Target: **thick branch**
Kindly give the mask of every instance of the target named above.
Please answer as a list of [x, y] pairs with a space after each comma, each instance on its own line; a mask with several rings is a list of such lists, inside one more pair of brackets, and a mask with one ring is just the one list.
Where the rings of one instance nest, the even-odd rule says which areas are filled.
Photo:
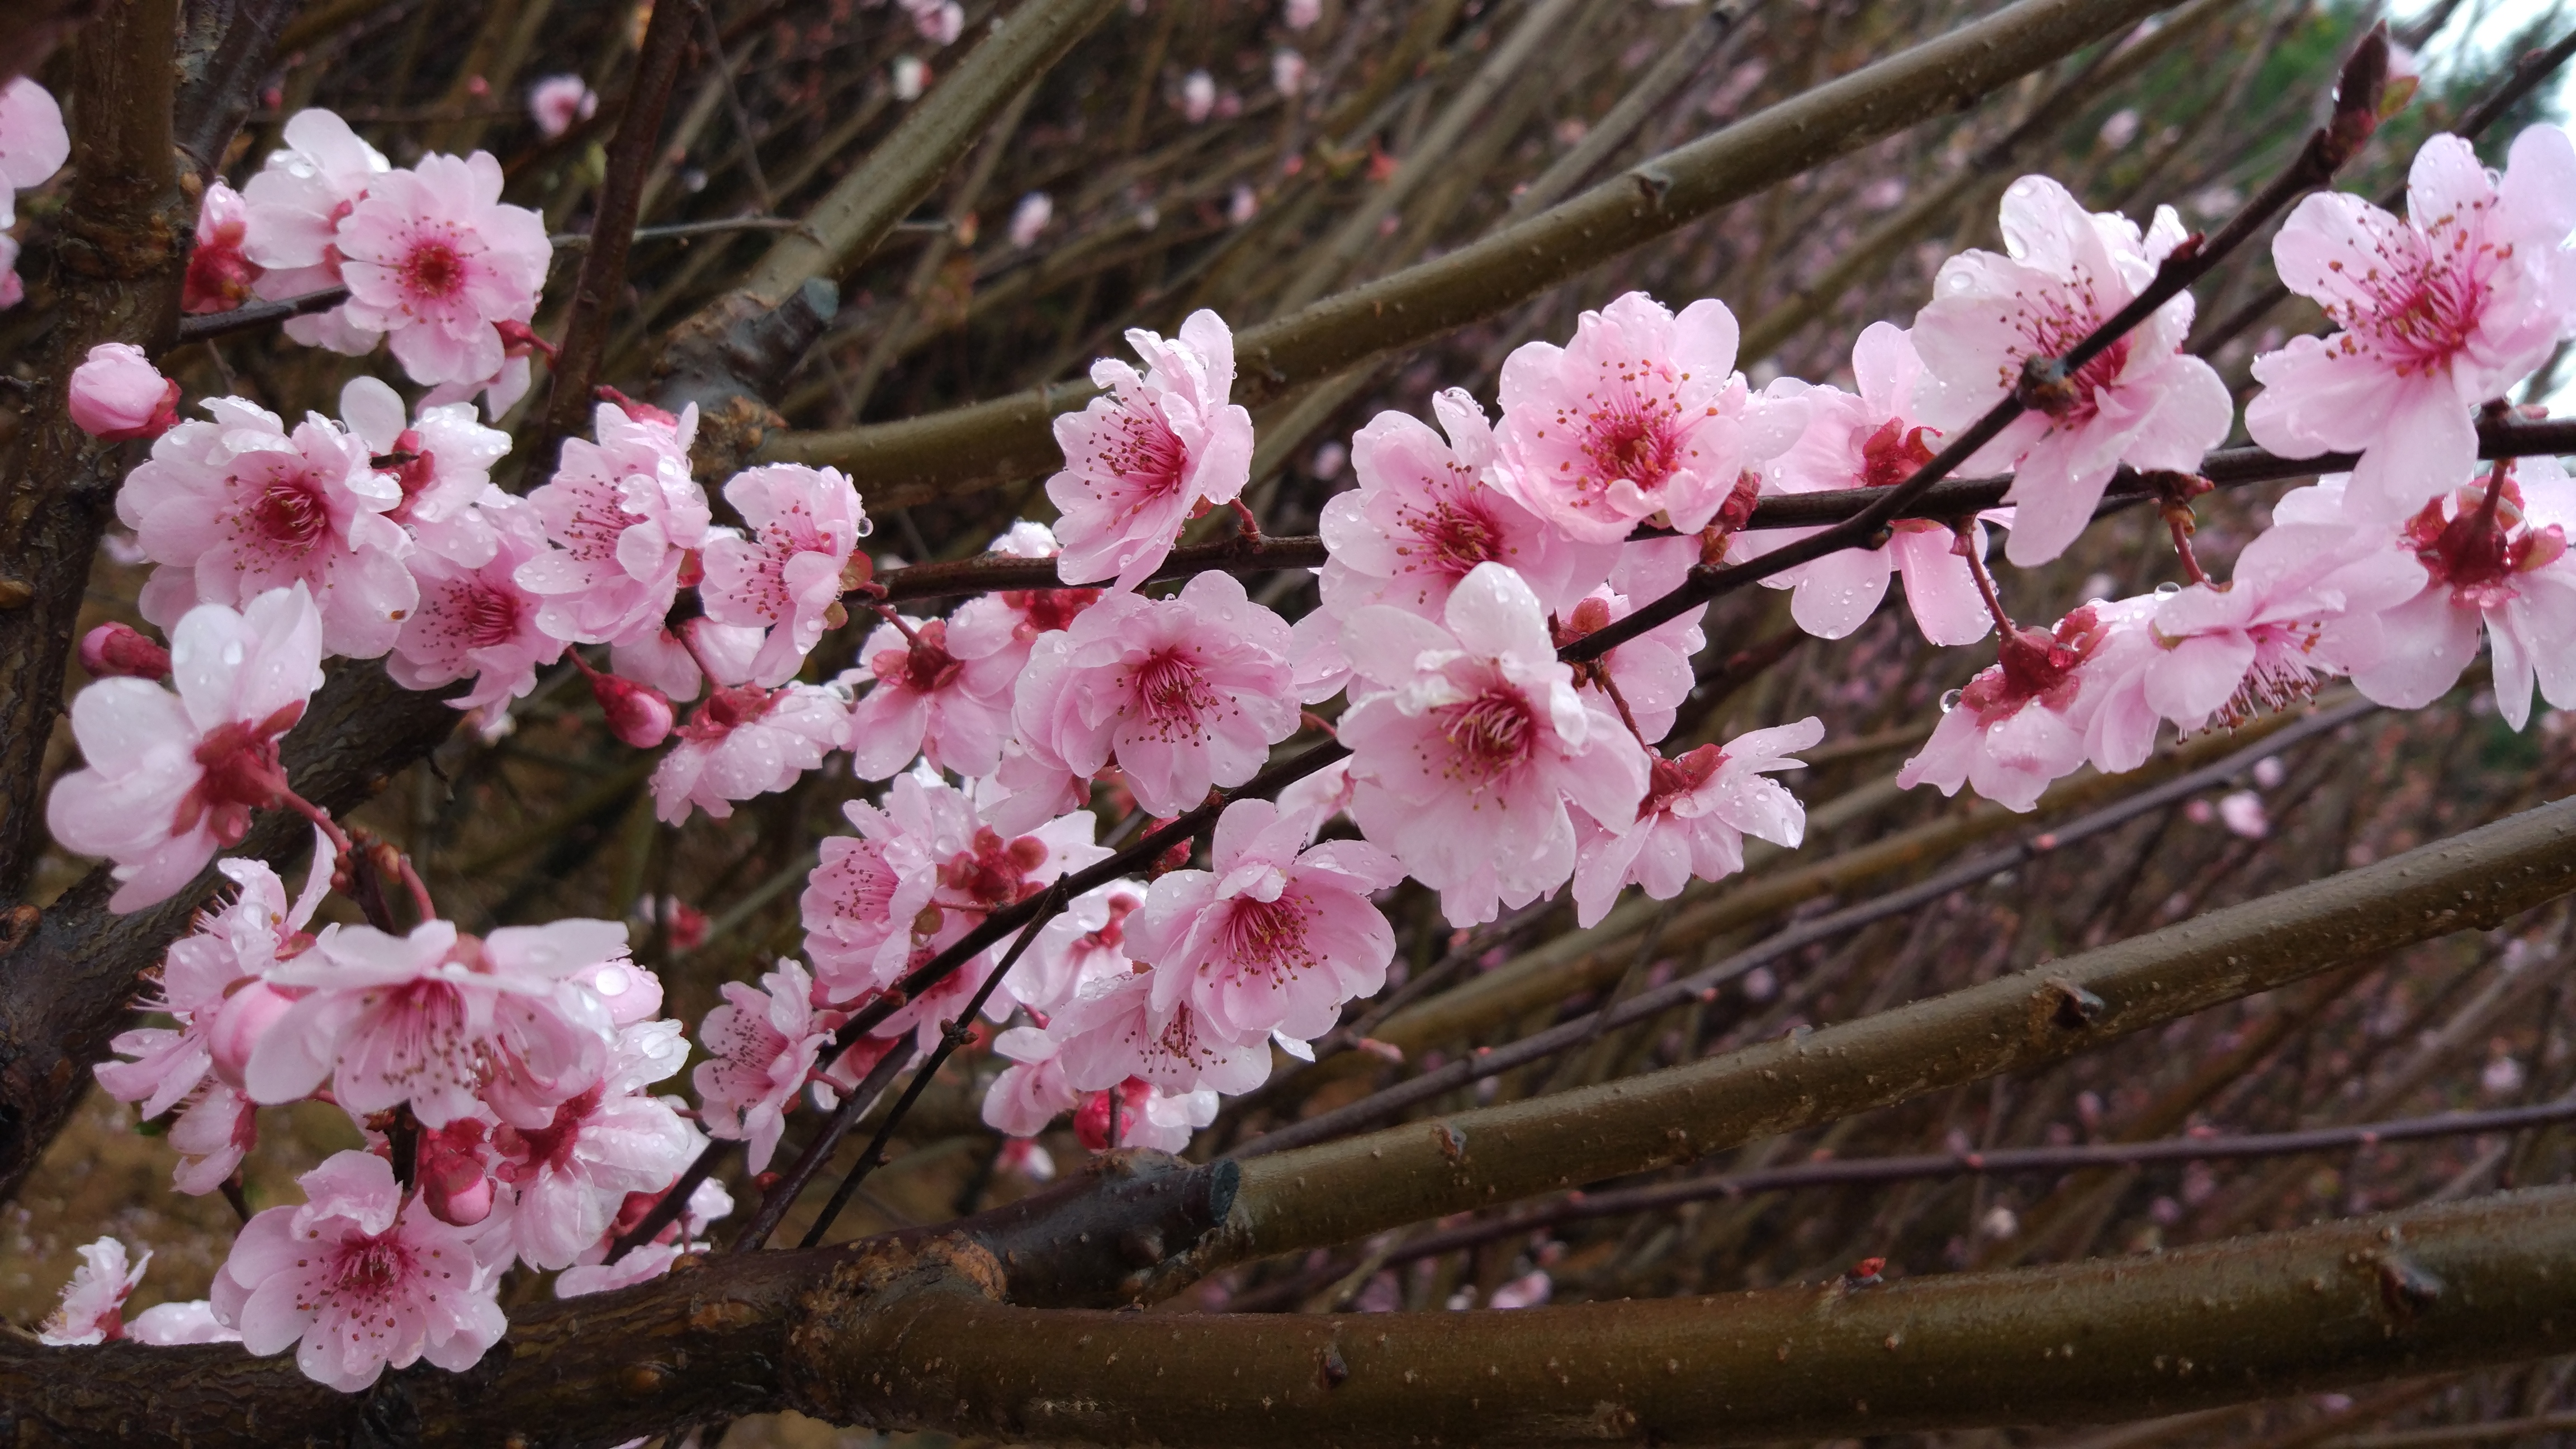
[[1425, 1218], [1689, 1161], [1704, 1154], [2009, 1071], [2025, 1070], [2223, 1002], [2269, 990], [2378, 951], [2500, 921], [2576, 890], [2576, 801], [2563, 801], [2379, 862], [2112, 945], [1850, 1023], [1591, 1088], [1468, 1112], [1248, 1160], [1232, 1220], [1203, 1266], [1344, 1242]]
[[[1387, 351], [1412, 346], [1507, 308], [1720, 208], [1940, 112], [1954, 109], [2170, 4], [2173, 0], [2025, 0], [1989, 17], [1800, 95], [1702, 140], [1653, 158], [1561, 205], [1460, 249], [1237, 334], [1238, 401], [1261, 402]], [[1053, 413], [1082, 406], [1093, 393], [1087, 384], [1057, 384], [926, 418], [829, 432], [781, 435], [767, 446], [771, 459], [836, 464], [860, 475], [935, 492], [1048, 472], [1060, 462], [1049, 427]]]

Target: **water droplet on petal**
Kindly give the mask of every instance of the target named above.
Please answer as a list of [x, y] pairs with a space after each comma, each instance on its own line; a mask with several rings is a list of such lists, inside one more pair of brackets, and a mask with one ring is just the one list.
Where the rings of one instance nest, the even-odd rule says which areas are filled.
[[1962, 689], [1955, 688], [1943, 693], [1938, 704], [1942, 712], [1946, 714], [1956, 709], [1961, 702], [1964, 693]]
[[2174, 597], [2182, 591], [2182, 585], [2172, 581], [2168, 581], [2158, 584], [2153, 592], [2156, 597], [2161, 599]]
[[245, 660], [245, 651], [240, 641], [236, 640], [227, 643], [222, 653], [223, 663], [230, 667], [239, 667]]

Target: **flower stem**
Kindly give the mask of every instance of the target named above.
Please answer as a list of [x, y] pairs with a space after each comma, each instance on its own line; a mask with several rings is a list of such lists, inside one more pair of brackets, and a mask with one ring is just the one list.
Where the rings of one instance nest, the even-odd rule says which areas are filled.
[[2015, 625], [2002, 606], [1996, 586], [1982, 559], [1972, 546], [1959, 552], [1966, 562], [1986, 608], [1994, 622], [2000, 636], [2008, 636]]

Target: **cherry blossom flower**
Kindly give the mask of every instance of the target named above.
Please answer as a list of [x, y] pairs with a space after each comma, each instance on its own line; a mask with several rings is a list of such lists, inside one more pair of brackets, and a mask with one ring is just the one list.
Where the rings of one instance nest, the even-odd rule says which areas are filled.
[[409, 560], [421, 597], [415, 612], [404, 623], [385, 668], [397, 683], [412, 689], [433, 689], [472, 675], [474, 688], [447, 701], [457, 709], [501, 706], [534, 690], [538, 669], [561, 658], [566, 643], [542, 627], [543, 601], [516, 581], [518, 567], [546, 551], [541, 527], [532, 506], [513, 499], [508, 507], [486, 510], [496, 549], [485, 563], [471, 568], [423, 548]]
[[[1077, 811], [1012, 838], [985, 821], [972, 797], [943, 781], [915, 773], [897, 776], [880, 806], [853, 800], [844, 809], [860, 836], [826, 837], [800, 903], [808, 953], [832, 1001], [846, 1001], [893, 984], [922, 958], [962, 936], [989, 913], [1034, 895], [1056, 877], [1105, 857], [1109, 851], [1092, 843], [1094, 817]], [[936, 1017], [909, 1008], [886, 1022], [887, 1029]], [[978, 967], [969, 994], [998, 960], [999, 947]]]
[[2248, 405], [2245, 421], [2255, 443], [2294, 458], [2335, 450], [2362, 452], [2350, 489], [2352, 503], [2380, 518], [2403, 520], [2475, 466], [2474, 411], [2546, 360], [2576, 299], [2576, 256], [2561, 245], [2576, 226], [2576, 146], [2559, 126], [2540, 125], [2517, 136], [2501, 178], [2483, 168], [2469, 142], [2443, 134], [2425, 142], [2412, 163], [2405, 221], [2354, 195], [2324, 191], [2303, 199], [2274, 240], [2274, 259], [2284, 285], [2318, 302], [2339, 330], [2325, 337], [2304, 336], [2253, 363], [2265, 390]]
[[1204, 70], [1193, 70], [1186, 75], [1182, 85], [1180, 105], [1185, 118], [1191, 124], [1200, 124], [1208, 119], [1217, 104], [1217, 90], [1212, 76]]
[[742, 472], [725, 484], [724, 497], [755, 532], [756, 540], [729, 535], [711, 538], [704, 551], [705, 577], [699, 590], [709, 618], [727, 626], [767, 628], [766, 640], [750, 665], [750, 682], [773, 687], [793, 677], [835, 616], [846, 570], [859, 538], [871, 530], [857, 491], [840, 471], [774, 463]]
[[1457, 927], [1493, 920], [1500, 905], [1519, 906], [1564, 882], [1575, 867], [1575, 835], [1568, 802], [1600, 820], [1632, 821], [1647, 786], [1646, 754], [1612, 713], [1577, 694], [1571, 668], [1558, 661], [1543, 610], [1526, 583], [1504, 564], [1481, 564], [1453, 591], [1440, 625], [1382, 605], [1355, 611], [1345, 629], [1344, 649], [1366, 684], [1340, 722], [1340, 740], [1351, 748], [1352, 813], [1369, 839], [1391, 851], [1418, 880], [1441, 893], [1444, 914]]
[[178, 424], [179, 383], [163, 377], [139, 347], [109, 341], [92, 347], [83, 363], [74, 369], [68, 384], [68, 412], [75, 425], [98, 440], [111, 443], [158, 436]]
[[140, 1282], [153, 1254], [147, 1250], [129, 1270], [125, 1245], [115, 1237], [103, 1237], [78, 1249], [83, 1261], [66, 1286], [56, 1310], [39, 1326], [38, 1341], [51, 1346], [92, 1345], [126, 1337], [121, 1305]]
[[765, 1171], [782, 1134], [784, 1118], [831, 1033], [817, 1020], [811, 1001], [812, 980], [800, 964], [782, 957], [756, 988], [734, 981], [719, 987], [725, 1001], [707, 1013], [699, 1038], [711, 1056], [696, 1067], [691, 1078], [703, 1105], [701, 1122], [712, 1137], [747, 1141], [749, 1171]]
[[465, 159], [431, 153], [412, 168], [377, 177], [334, 234], [351, 300], [343, 308], [350, 326], [386, 334], [394, 357], [421, 384], [479, 384], [500, 376], [505, 358], [500, 323], [530, 321], [552, 252], [542, 220], [534, 211], [502, 203], [503, 170], [487, 152]]
[[1327, 501], [1318, 527], [1330, 555], [1318, 579], [1325, 609], [1339, 618], [1370, 604], [1389, 604], [1437, 621], [1453, 588], [1478, 564], [1503, 563], [1518, 571], [1550, 612], [1564, 612], [1607, 577], [1617, 557], [1617, 545], [1580, 542], [1554, 528], [1489, 479], [1495, 448], [1493, 431], [1481, 407], [1461, 388], [1435, 394], [1432, 406], [1449, 440], [1406, 413], [1383, 412], [1353, 437], [1351, 456], [1359, 486]]
[[704, 1240], [709, 1225], [731, 1213], [733, 1201], [720, 1182], [706, 1179], [693, 1190], [679, 1219], [663, 1229], [654, 1241], [638, 1245], [612, 1264], [604, 1261], [614, 1238], [635, 1226], [662, 1199], [664, 1193], [630, 1193], [609, 1234], [583, 1252], [578, 1263], [556, 1275], [555, 1294], [560, 1299], [607, 1291], [656, 1278], [669, 1271], [682, 1254], [708, 1251], [712, 1245]]
[[1978, 674], [1954, 699], [1945, 698], [1943, 715], [1923, 748], [1903, 765], [1896, 779], [1901, 789], [1929, 783], [1952, 796], [1964, 782], [1980, 795], [2017, 812], [2029, 812], [2048, 783], [2076, 770], [2086, 759], [2088, 726], [2106, 691], [2107, 677], [2083, 667], [2116, 636], [2140, 641], [2155, 599], [2095, 603], [2071, 612], [2050, 631], [2016, 626], [2001, 637], [1999, 663]]
[[403, 1368], [424, 1357], [440, 1368], [458, 1372], [472, 1366], [506, 1331], [493, 1269], [478, 1261], [470, 1236], [406, 1202], [387, 1161], [364, 1152], [343, 1150], [298, 1179], [308, 1198], [303, 1206], [264, 1209], [243, 1227], [213, 1285], [209, 1299], [216, 1320], [239, 1331], [247, 1352], [270, 1355], [295, 1345], [298, 1366], [308, 1377], [345, 1393], [369, 1388], [387, 1367]]
[[844, 674], [847, 682], [874, 681], [852, 710], [849, 737], [853, 773], [860, 779], [888, 779], [923, 756], [935, 767], [971, 778], [992, 774], [999, 762], [1002, 742], [1010, 731], [1013, 690], [1028, 658], [1028, 643], [1015, 637], [1016, 614], [1000, 599], [983, 595], [968, 602], [949, 620], [903, 618], [872, 630], [858, 655], [865, 668]]
[[717, 819], [729, 818], [734, 802], [787, 788], [802, 774], [819, 766], [826, 752], [845, 743], [848, 725], [848, 703], [830, 688], [792, 684], [776, 691], [747, 685], [717, 689], [674, 734], [678, 742], [654, 772], [651, 783], [660, 820], [676, 825], [686, 819], [691, 804]]
[[194, 314], [219, 313], [236, 309], [251, 297], [263, 270], [244, 253], [249, 227], [248, 205], [242, 196], [218, 177], [207, 182], [183, 283], [182, 310]]
[[260, 594], [300, 582], [321, 612], [325, 649], [352, 658], [373, 658], [389, 649], [418, 595], [404, 560], [412, 545], [400, 527], [384, 516], [402, 501], [396, 480], [371, 468], [364, 444], [314, 413], [290, 432], [275, 414], [228, 396], [203, 402], [211, 420], [185, 422], [154, 440], [151, 458], [130, 473], [116, 499], [119, 518], [134, 530], [147, 557], [161, 566], [145, 586], [138, 604], [146, 619], [165, 628], [201, 602], [239, 607]]
[[[611, 647], [612, 669], [619, 675], [654, 687], [670, 699], [685, 701], [696, 697], [703, 686], [732, 687], [750, 683], [751, 665], [766, 641], [766, 630], [722, 625], [701, 616], [668, 628], [646, 620], [635, 634]], [[719, 536], [724, 530], [709, 530], [709, 538]]]
[[198, 872], [217, 850], [239, 843], [248, 831], [252, 809], [273, 806], [286, 786], [277, 740], [300, 719], [310, 694], [321, 686], [323, 622], [301, 586], [260, 595], [241, 614], [221, 605], [202, 605], [183, 616], [171, 635], [175, 694], [139, 678], [113, 678], [92, 682], [72, 701], [70, 722], [88, 766], [58, 778], [48, 799], [47, 828], [64, 849], [112, 859], [120, 885], [108, 904], [113, 911], [131, 911], [168, 897]]
[[964, 25], [964, 10], [958, 0], [898, 0], [910, 16], [919, 35], [935, 47], [952, 44], [962, 36]]
[[1533, 341], [1515, 350], [1503, 365], [1496, 482], [1541, 518], [1578, 540], [1606, 545], [1625, 539], [1638, 523], [1660, 518], [1682, 533], [1697, 532], [1715, 518], [1745, 472], [1789, 447], [1805, 424], [1805, 407], [1793, 399], [1755, 399], [1734, 366], [1739, 326], [1723, 303], [1703, 298], [1676, 316], [1644, 292], [1630, 292], [1597, 312], [1584, 312], [1569, 346]]
[[1198, 804], [1213, 786], [1231, 786], [1249, 779], [1266, 763], [1268, 748], [1296, 732], [1298, 721], [1286, 656], [1290, 628], [1275, 613], [1251, 602], [1240, 580], [1219, 571], [1195, 575], [1175, 598], [1157, 601], [1126, 593], [1106, 596], [1061, 632], [1040, 637], [1017, 687], [1012, 715], [1020, 741], [1044, 769], [1082, 779], [1116, 761], [1140, 807], [1156, 815], [1175, 815]]
[[[2159, 208], [2147, 233], [2117, 213], [2089, 213], [2062, 185], [2044, 176], [2025, 176], [2007, 187], [2001, 209], [2006, 255], [1973, 250], [1946, 261], [1935, 280], [1935, 299], [1919, 312], [1911, 337], [1925, 369], [1914, 399], [1919, 421], [1948, 433], [1964, 429], [2022, 384], [2026, 360], [2061, 357], [2138, 294], [2186, 234], [2171, 207]], [[2017, 475], [2005, 498], [2017, 508], [2007, 553], [2014, 563], [2028, 568], [2055, 558], [2082, 532], [2118, 465], [2195, 472], [2204, 453], [2226, 440], [2234, 410], [2227, 388], [2208, 364], [2181, 351], [2193, 317], [2188, 293], [2175, 297], [2015, 420], [1970, 460], [1968, 467], [2014, 467]]]
[[590, 119], [597, 111], [598, 97], [578, 75], [562, 74], [544, 77], [530, 89], [528, 103], [531, 117], [543, 137], [550, 140], [561, 137], [578, 121]]
[[2276, 514], [2275, 522], [2240, 553], [2226, 587], [2201, 582], [2164, 598], [2154, 607], [2149, 633], [2134, 646], [2098, 657], [2092, 668], [2107, 678], [2102, 703], [2088, 728], [2088, 748], [2096, 768], [2118, 773], [2140, 767], [2152, 751], [2158, 721], [2169, 721], [2187, 733], [2218, 725], [2234, 728], [2255, 717], [2311, 698], [2323, 680], [2345, 673], [2360, 659], [2346, 651], [2353, 638], [2332, 626], [2349, 612], [2374, 614], [2407, 598], [2421, 586], [2422, 568], [2394, 550], [2368, 548], [2348, 523], [2291, 521]]
[[[289, 118], [281, 134], [287, 148], [270, 154], [262, 170], [242, 189], [248, 215], [244, 255], [262, 270], [252, 289], [263, 300], [285, 300], [341, 286], [344, 281], [338, 227], [392, 167], [387, 159], [359, 137], [334, 112], [310, 108]], [[379, 334], [351, 323], [346, 303], [326, 311], [287, 319], [282, 328], [296, 342], [353, 354], [365, 353], [375, 345]]]
[[165, 1302], [145, 1309], [126, 1325], [126, 1337], [134, 1341], [157, 1347], [240, 1341], [240, 1334], [216, 1319], [207, 1300]]
[[551, 1123], [555, 1106], [599, 1081], [610, 1033], [605, 1010], [576, 978], [625, 952], [625, 926], [616, 922], [572, 919], [537, 927], [503, 927], [478, 940], [443, 920], [427, 920], [402, 937], [364, 926], [328, 926], [309, 951], [269, 969], [271, 985], [308, 988], [252, 1051], [246, 1076], [249, 1095], [262, 1103], [297, 1102], [329, 1080], [337, 1104], [360, 1116], [406, 1103], [423, 1126], [437, 1129], [487, 1103], [506, 1121], [533, 1128]]
[[1071, 997], [1083, 981], [1130, 971], [1126, 942], [1127, 919], [1146, 902], [1146, 887], [1133, 881], [1116, 881], [1075, 898], [1041, 927], [1037, 937], [1012, 970], [1006, 983], [1015, 998], [1035, 1012], [1051, 1012]]
[[[193, 932], [172, 944], [160, 968], [157, 991], [137, 1003], [145, 1010], [171, 1016], [177, 1027], [142, 1026], [119, 1033], [109, 1044], [121, 1059], [99, 1063], [92, 1069], [103, 1090], [118, 1100], [140, 1103], [143, 1119], [156, 1119], [201, 1086], [215, 1066], [211, 1043], [221, 1021], [231, 1036], [255, 1039], [261, 1004], [278, 998], [257, 987], [244, 989], [289, 952], [328, 890], [335, 855], [328, 836], [316, 827], [313, 864], [300, 895], [290, 905], [283, 882], [265, 862], [252, 859], [223, 860], [218, 868], [237, 885], [233, 900], [199, 918]], [[244, 1052], [232, 1053], [236, 1070]]]
[[256, 1145], [256, 1106], [244, 1093], [221, 1081], [209, 1081], [187, 1102], [170, 1126], [167, 1139], [179, 1159], [173, 1169], [173, 1185], [182, 1193], [201, 1196], [215, 1191], [232, 1178], [250, 1149]]
[[1320, 20], [1322, 8], [1321, 0], [1284, 0], [1282, 21], [1291, 31], [1302, 31], [1311, 27]]
[[1104, 358], [1093, 363], [1092, 381], [1107, 393], [1080, 412], [1056, 417], [1053, 431], [1068, 466], [1047, 480], [1047, 495], [1059, 511], [1059, 574], [1067, 584], [1085, 584], [1115, 577], [1117, 589], [1133, 590], [1163, 564], [1187, 519], [1203, 504], [1232, 504], [1248, 482], [1254, 433], [1248, 411], [1228, 401], [1235, 375], [1232, 332], [1217, 314], [1202, 309], [1185, 319], [1176, 338], [1168, 340], [1144, 329], [1129, 329], [1127, 340], [1149, 367], [1143, 375], [1121, 360]]
[[689, 450], [698, 418], [693, 404], [674, 419], [655, 410], [601, 403], [595, 413], [596, 442], [572, 437], [563, 444], [562, 463], [549, 482], [529, 493], [556, 549], [521, 566], [518, 582], [548, 600], [542, 619], [547, 632], [575, 642], [629, 642], [657, 632], [673, 604], [686, 556], [705, 542], [710, 514], [704, 491], [689, 474]]
[[1012, 1062], [989, 1086], [979, 1115], [986, 1124], [1015, 1137], [1031, 1137], [1041, 1132], [1058, 1117], [1080, 1105], [1081, 1095], [1067, 1084], [1058, 1057], [1059, 1045], [1047, 1031], [1034, 1027], [1021, 1027], [1000, 1033], [993, 1042], [996, 1054]]
[[[2419, 571], [2391, 602], [2372, 612], [2347, 613], [2328, 633], [2328, 647], [2351, 652], [2353, 682], [2363, 695], [2392, 708], [2419, 708], [2447, 693], [2476, 654], [2482, 629], [2490, 649], [2497, 708], [2517, 731], [2527, 723], [2534, 684], [2553, 707], [2576, 708], [2576, 656], [2567, 645], [2576, 635], [2576, 560], [2568, 557], [2567, 533], [2576, 527], [2576, 485], [2553, 458], [2527, 458], [2501, 465], [2502, 472], [2427, 502], [2402, 526], [2379, 529], [2382, 547], [2412, 559]], [[2371, 504], [2355, 510], [2368, 518]], [[2356, 508], [2347, 487], [2346, 507]]]
[[[1078, 1092], [1110, 1091], [1133, 1079], [1163, 1093], [1178, 1095], [1205, 1090], [1232, 1095], [1250, 1091], [1267, 1079], [1272, 1063], [1269, 1032], [1262, 1031], [1237, 1040], [1216, 1029], [1188, 1000], [1177, 1000], [1164, 1010], [1153, 1007], [1154, 979], [1151, 971], [1088, 980], [1051, 1020], [1048, 1033], [1059, 1043], [1058, 1058], [1067, 1084]], [[1122, 1143], [1136, 1146], [1135, 1135], [1123, 1134]]]
[[685, 1063], [689, 1049], [678, 1021], [647, 1021], [619, 1033], [601, 1081], [561, 1104], [548, 1126], [531, 1129], [503, 1125], [495, 1135], [498, 1177], [516, 1189], [504, 1231], [517, 1256], [534, 1267], [551, 1269], [569, 1266], [583, 1250], [607, 1233], [629, 1192], [659, 1192], [670, 1187], [703, 1142], [669, 1100], [646, 1095], [642, 1088], [676, 1074]]
[[[1939, 433], [1911, 416], [1923, 367], [1907, 331], [1880, 321], [1863, 330], [1853, 347], [1853, 368], [1862, 392], [1857, 396], [1822, 386], [1808, 392], [1809, 422], [1797, 442], [1767, 467], [1764, 481], [1779, 493], [1792, 494], [1900, 485], [1933, 456]], [[1768, 587], [1793, 589], [1792, 617], [1805, 632], [1824, 639], [1846, 638], [1868, 620], [1883, 599], [1891, 569], [1901, 574], [1914, 620], [1928, 641], [1947, 647], [1982, 640], [1992, 626], [1967, 563], [1955, 550], [1957, 535], [1940, 521], [1909, 519], [1895, 521], [1889, 543], [1879, 548], [1848, 548], [1761, 580]], [[1785, 529], [1742, 535], [1738, 543], [1745, 557], [1756, 556], [1821, 530]], [[1971, 545], [1983, 558], [1985, 528], [1972, 524]]]
[[1175, 869], [1154, 880], [1145, 906], [1126, 923], [1127, 950], [1153, 966], [1151, 1004], [1160, 1011], [1186, 1000], [1209, 1027], [1233, 1040], [1257, 1038], [1275, 1030], [1302, 1042], [1332, 1030], [1343, 1002], [1379, 991], [1394, 949], [1393, 932], [1368, 896], [1403, 880], [1403, 868], [1386, 852], [1363, 841], [1335, 841], [1309, 847], [1307, 821], [1266, 801], [1246, 798], [1229, 804], [1218, 820], [1211, 851], [1212, 870]]
[[1589, 929], [1605, 916], [1626, 884], [1637, 883], [1655, 900], [1673, 900], [1693, 877], [1714, 882], [1743, 869], [1743, 839], [1749, 835], [1792, 848], [1803, 838], [1805, 813], [1797, 799], [1765, 772], [1803, 766], [1790, 752], [1813, 747], [1824, 735], [1822, 722], [1810, 717], [1791, 724], [1748, 732], [1720, 747], [1706, 744], [1675, 759], [1653, 760], [1648, 791], [1633, 822], [1614, 828], [1587, 819], [1579, 825], [1579, 862], [1573, 879], [1578, 925]]
[[1073, 1124], [1077, 1137], [1087, 1149], [1097, 1152], [1117, 1148], [1138, 1148], [1174, 1154], [1187, 1150], [1196, 1130], [1213, 1122], [1218, 1109], [1219, 1093], [1208, 1087], [1184, 1092], [1164, 1090], [1132, 1077], [1110, 1089], [1089, 1093], [1076, 1112]]
[[70, 141], [58, 102], [44, 87], [22, 75], [0, 84], [0, 228], [14, 223], [14, 192], [40, 186], [60, 170], [70, 156]]
[[1053, 218], [1053, 202], [1046, 192], [1030, 192], [1022, 197], [1013, 211], [1008, 228], [1010, 245], [1016, 249], [1025, 249], [1035, 244]]
[[340, 395], [343, 425], [368, 449], [371, 467], [395, 480], [401, 499], [384, 516], [402, 526], [420, 548], [471, 568], [490, 562], [498, 545], [493, 516], [520, 503], [491, 482], [490, 469], [510, 451], [510, 435], [477, 422], [472, 407], [459, 404], [424, 406], [414, 420], [394, 390], [374, 377], [360, 377], [347, 384]]
[[[1682, 615], [1616, 647], [1578, 671], [1577, 680], [1589, 699], [1607, 704], [1642, 743], [1655, 743], [1669, 733], [1697, 680], [1690, 659], [1707, 644], [1697, 613]], [[1634, 610], [1629, 596], [1605, 585], [1578, 603], [1558, 629], [1558, 637], [1567, 643], [1626, 617]]]

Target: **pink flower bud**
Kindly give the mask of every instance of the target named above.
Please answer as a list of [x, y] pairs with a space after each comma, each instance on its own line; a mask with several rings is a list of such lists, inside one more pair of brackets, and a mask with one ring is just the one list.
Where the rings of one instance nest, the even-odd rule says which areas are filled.
[[122, 676], [157, 680], [170, 675], [171, 655], [162, 647], [124, 623], [110, 622], [96, 627], [82, 638], [79, 654], [83, 669], [95, 679]]
[[485, 1163], [489, 1155], [484, 1122], [465, 1117], [421, 1135], [417, 1149], [415, 1179], [422, 1205], [438, 1220], [460, 1228], [480, 1224], [491, 1212], [495, 1191]]
[[253, 980], [224, 1000], [205, 1036], [215, 1072], [228, 1085], [243, 1090], [246, 1064], [258, 1043], [293, 1003], [293, 999], [262, 981]]
[[139, 347], [122, 343], [102, 343], [92, 348], [86, 361], [73, 371], [68, 388], [71, 420], [86, 433], [106, 442], [155, 437], [177, 424], [178, 382], [163, 378]]
[[594, 695], [604, 712], [612, 734], [622, 742], [641, 750], [658, 746], [672, 732], [675, 714], [666, 696], [650, 686], [586, 669]]

